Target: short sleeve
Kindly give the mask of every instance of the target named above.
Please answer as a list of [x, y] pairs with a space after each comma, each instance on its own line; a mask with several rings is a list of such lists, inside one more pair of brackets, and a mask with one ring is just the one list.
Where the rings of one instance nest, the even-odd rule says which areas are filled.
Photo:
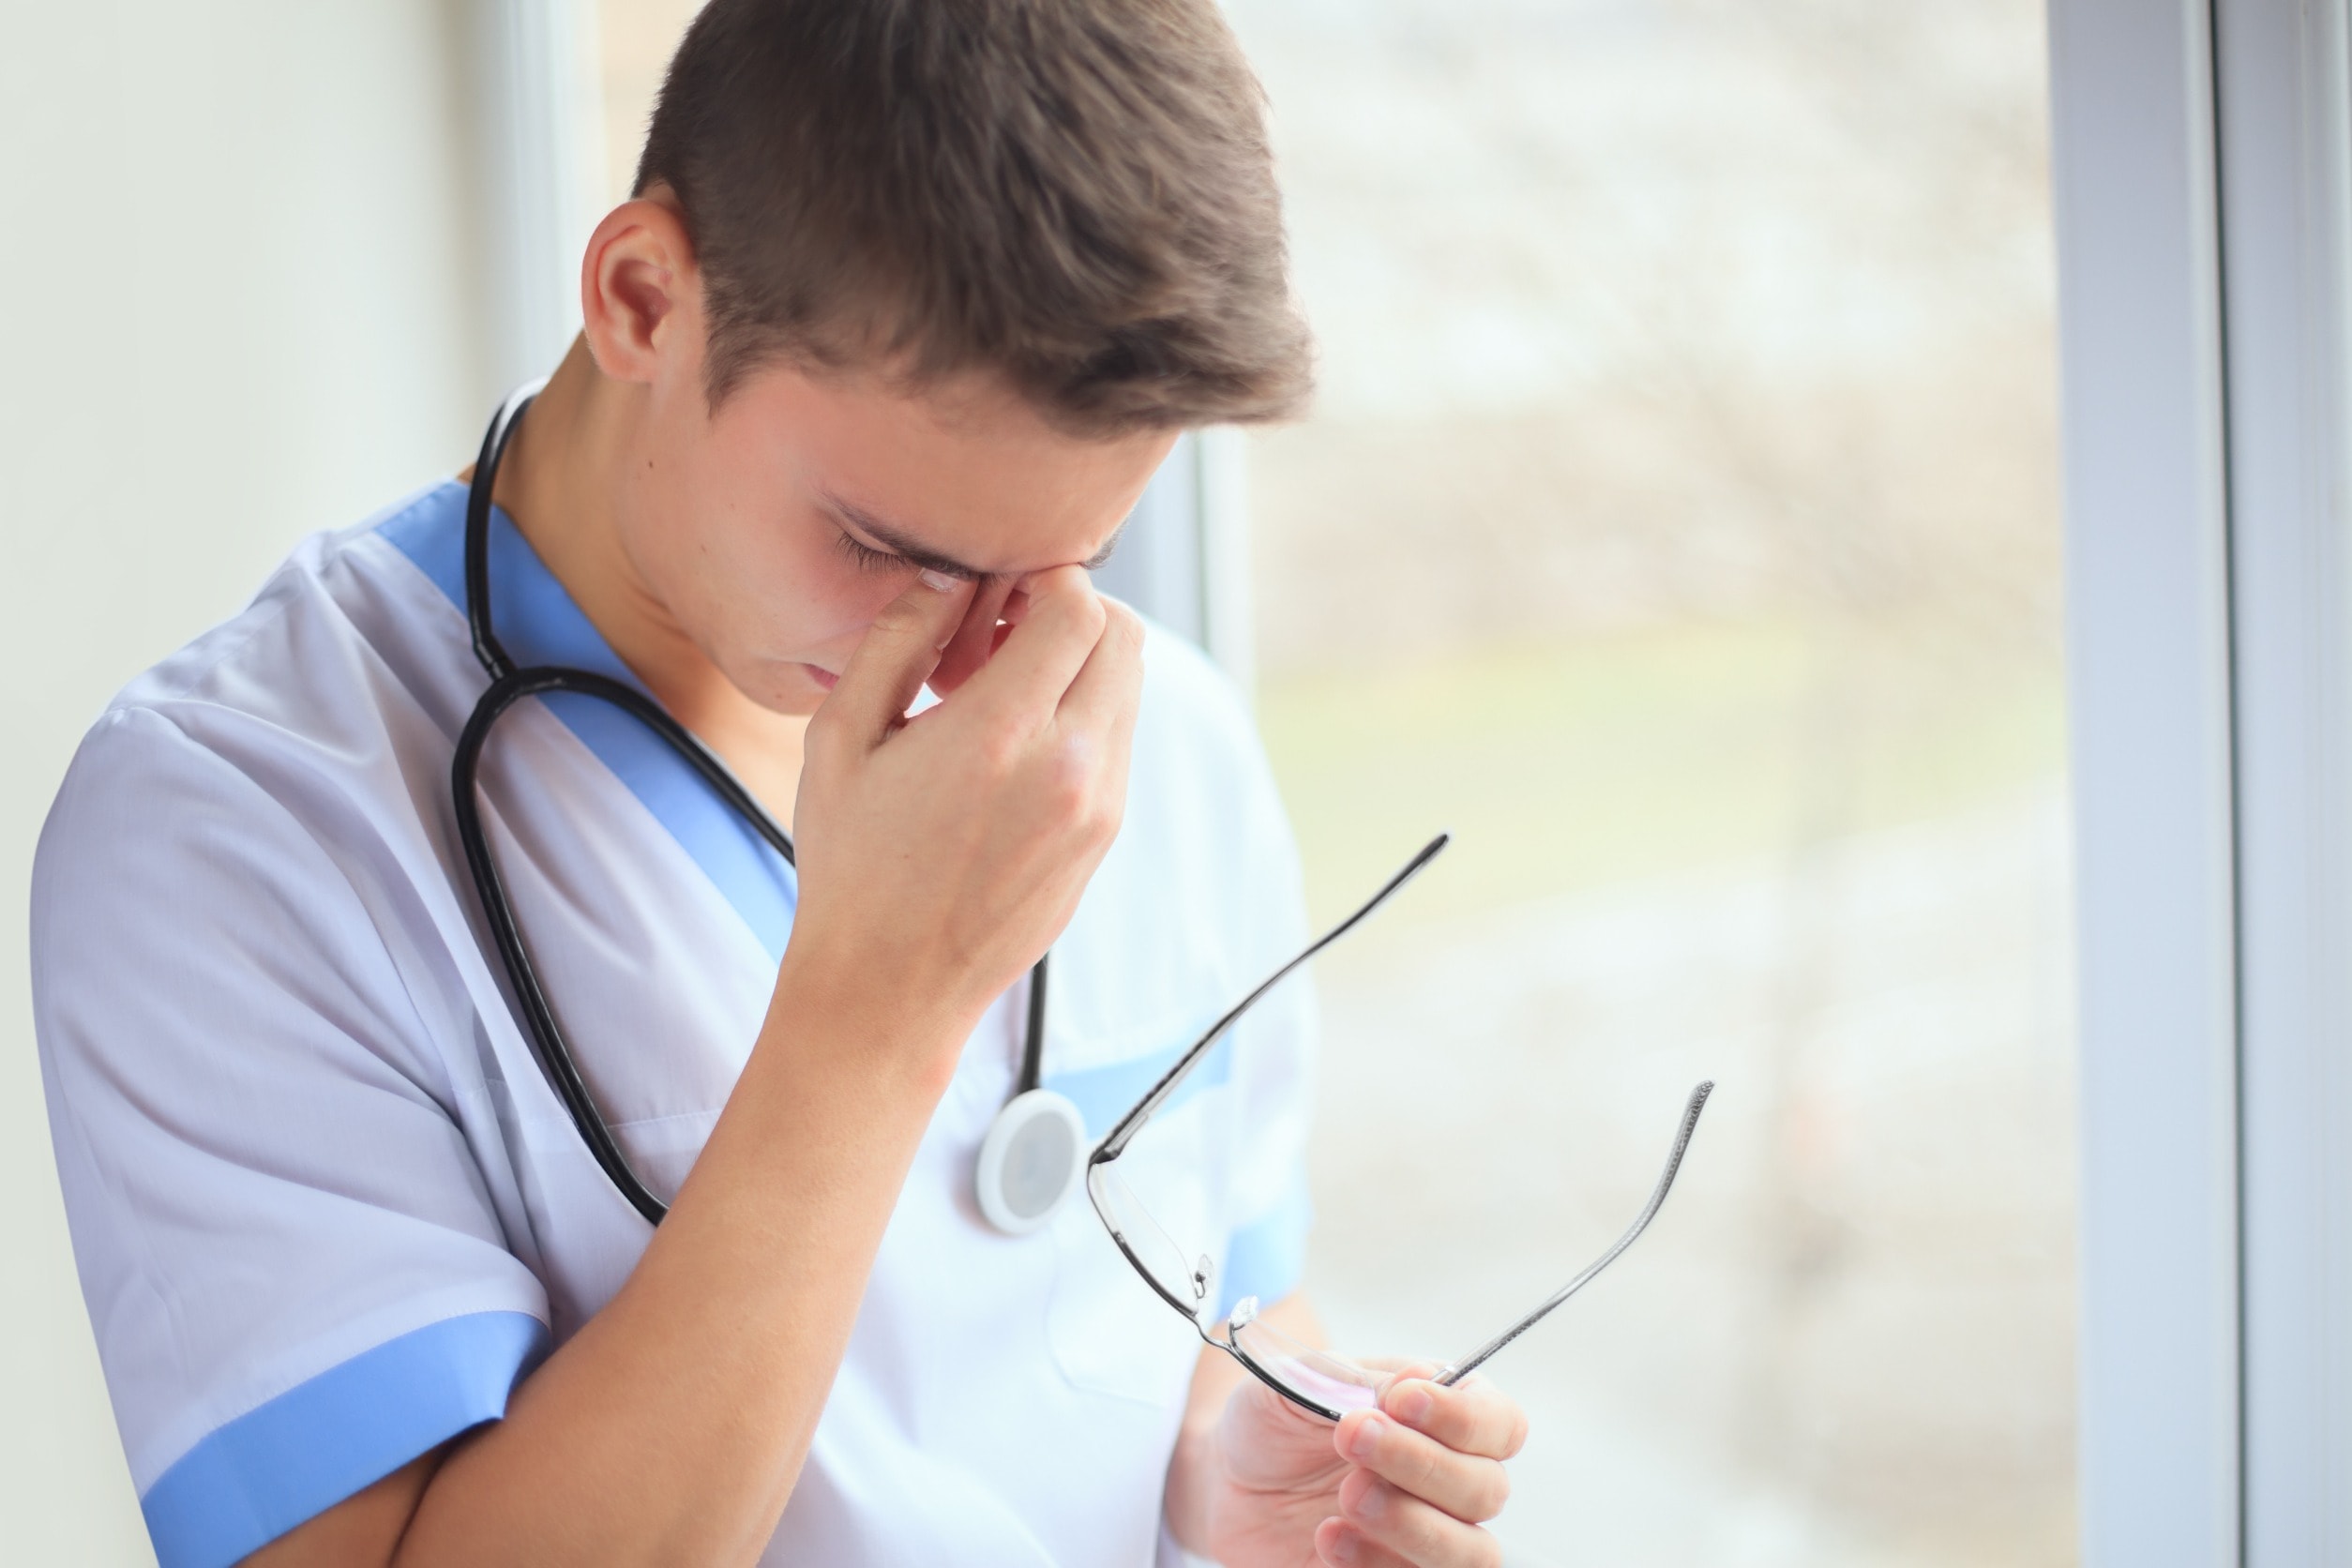
[[36, 1023], [53, 1133], [82, 1286], [142, 1504], [163, 1568], [227, 1565], [456, 1434], [503, 1414], [509, 1393], [547, 1346], [545, 1291], [507, 1245], [464, 1126], [480, 1123], [479, 1090], [454, 1085], [386, 929], [402, 904], [385, 856], [368, 873], [366, 812], [321, 783], [282, 737], [270, 766], [232, 761], [150, 708], [112, 711], [83, 743], [44, 829], [34, 875], [31, 941]]

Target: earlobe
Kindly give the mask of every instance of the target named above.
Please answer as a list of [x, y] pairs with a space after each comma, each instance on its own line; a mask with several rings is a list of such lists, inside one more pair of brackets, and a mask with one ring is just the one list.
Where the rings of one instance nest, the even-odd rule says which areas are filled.
[[624, 203], [600, 221], [586, 248], [580, 280], [583, 330], [592, 355], [601, 372], [616, 380], [643, 383], [656, 380], [665, 354], [676, 352], [676, 332], [696, 310], [694, 258], [684, 224], [673, 204], [658, 194]]

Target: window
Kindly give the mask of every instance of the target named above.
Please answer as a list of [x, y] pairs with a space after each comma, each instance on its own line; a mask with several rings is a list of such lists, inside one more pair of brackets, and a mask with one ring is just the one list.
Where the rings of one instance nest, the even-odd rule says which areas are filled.
[[1685, 1177], [1656, 1228], [1612, 1273], [1491, 1368], [1535, 1418], [1501, 1535], [1524, 1563], [2026, 1563], [2073, 1561], [2073, 1072], [2043, 15], [2034, 4], [1872, 8], [1817, 0], [1231, 0], [1230, 12], [1272, 95], [1301, 290], [1322, 346], [1322, 393], [1313, 418], [1249, 442], [1260, 722], [1302, 837], [1317, 908], [1335, 912], [1437, 825], [1457, 830], [1447, 860], [1320, 970], [1327, 1020], [1311, 1288], [1342, 1346], [1451, 1355], [1564, 1279], [1636, 1210], [1690, 1083], [1719, 1080]]

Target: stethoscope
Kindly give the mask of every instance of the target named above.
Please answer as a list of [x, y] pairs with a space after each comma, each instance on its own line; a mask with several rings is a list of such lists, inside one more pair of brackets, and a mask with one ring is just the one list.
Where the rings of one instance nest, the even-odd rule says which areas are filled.
[[[608, 702], [630, 714], [659, 738], [789, 864], [797, 865], [792, 838], [716, 755], [648, 695], [614, 678], [573, 667], [518, 667], [493, 632], [489, 575], [489, 535], [495, 475], [513, 432], [544, 383], [533, 383], [509, 395], [489, 425], [468, 491], [464, 545], [465, 606], [474, 652], [490, 680], [459, 737], [451, 769], [457, 826], [480, 901], [540, 1067], [601, 1169], [642, 1216], [657, 1225], [669, 1210], [634, 1170], [590, 1093], [564, 1036], [517, 924], [480, 819], [477, 775], [484, 746], [498, 718], [523, 698], [565, 691]], [[1083, 1116], [1068, 1097], [1041, 1086], [1048, 965], [1042, 956], [1030, 973], [1021, 1065], [1013, 1094], [996, 1115], [980, 1147], [975, 1180], [977, 1204], [989, 1223], [1010, 1235], [1031, 1232], [1048, 1221], [1078, 1184], [1086, 1141]]]

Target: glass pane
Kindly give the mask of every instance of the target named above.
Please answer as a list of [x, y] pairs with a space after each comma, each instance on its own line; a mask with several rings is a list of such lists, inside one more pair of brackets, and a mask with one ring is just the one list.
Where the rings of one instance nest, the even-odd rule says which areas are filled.
[[596, 8], [602, 68], [602, 105], [609, 201], [616, 204], [627, 198], [663, 74], [678, 43], [704, 0], [602, 0]]
[[1363, 1354], [1456, 1355], [1607, 1244], [1655, 1178], [1660, 1115], [1702, 1077], [1719, 1084], [1675, 1193], [1640, 1245], [1486, 1370], [1529, 1406], [1534, 1428], [1500, 1531], [1516, 1563], [1921, 1565], [2073, 1561], [2073, 1092], [2043, 15], [2029, 0], [1939, 8], [1783, 0], [1232, 0], [1229, 8], [1272, 94], [1301, 294], [1319, 333], [1323, 390], [1307, 422], [1250, 438], [1261, 720], [1326, 919], [1434, 822], [1455, 828], [1456, 845], [1395, 909], [1318, 965], [1327, 1020], [1309, 1288], [1341, 1348]]

